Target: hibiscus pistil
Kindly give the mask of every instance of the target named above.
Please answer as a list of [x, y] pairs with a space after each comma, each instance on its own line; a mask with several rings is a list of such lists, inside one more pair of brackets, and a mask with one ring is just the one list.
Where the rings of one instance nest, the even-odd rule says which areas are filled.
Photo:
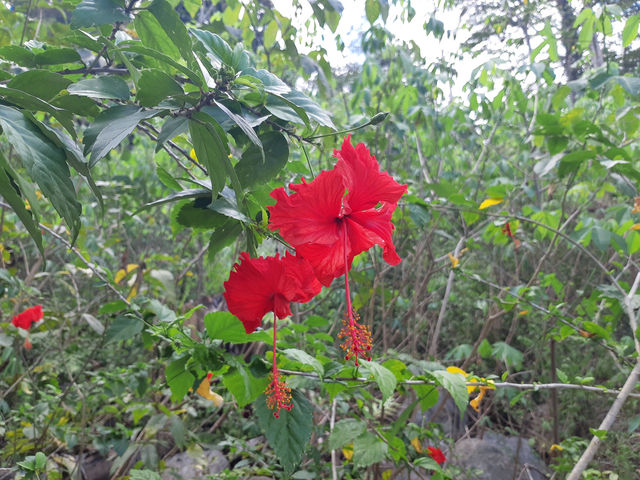
[[368, 327], [358, 323], [359, 317], [352, 307], [348, 276], [347, 245], [346, 225], [342, 224], [345, 231], [344, 240], [345, 272], [344, 271], [347, 310], [341, 331], [339, 332], [338, 337], [345, 340], [341, 347], [346, 352], [345, 361], [354, 358], [355, 367], [359, 366], [358, 357], [363, 358], [369, 362], [372, 358], [366, 353], [371, 350], [372, 344], [372, 340], [370, 331]]
[[279, 418], [280, 409], [284, 408], [288, 411], [290, 411], [292, 407], [291, 400], [291, 389], [287, 386], [285, 381], [280, 380], [276, 359], [277, 329], [277, 317], [274, 313], [273, 344], [272, 373], [271, 381], [265, 392], [267, 398], [266, 402], [269, 409], [274, 410], [274, 417]]

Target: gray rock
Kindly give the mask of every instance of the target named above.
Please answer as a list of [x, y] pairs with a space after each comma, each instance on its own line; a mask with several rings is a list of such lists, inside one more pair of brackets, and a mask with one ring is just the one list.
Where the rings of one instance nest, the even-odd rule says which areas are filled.
[[544, 480], [549, 478], [549, 470], [533, 450], [526, 438], [518, 437], [509, 437], [488, 431], [482, 438], [465, 438], [456, 443], [451, 459], [452, 464], [462, 468], [466, 471], [465, 479], [474, 480]]
[[166, 462], [166, 469], [162, 472], [161, 477], [164, 480], [187, 480], [203, 478], [219, 473], [229, 467], [229, 462], [219, 450], [207, 450], [197, 457], [193, 457], [184, 452], [175, 455], [169, 458]]

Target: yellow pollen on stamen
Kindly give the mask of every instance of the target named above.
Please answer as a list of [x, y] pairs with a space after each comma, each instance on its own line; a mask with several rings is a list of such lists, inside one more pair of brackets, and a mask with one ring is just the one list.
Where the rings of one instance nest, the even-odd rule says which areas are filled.
[[272, 374], [272, 379], [268, 387], [266, 388], [265, 393], [267, 397], [266, 402], [269, 409], [274, 410], [274, 417], [279, 418], [280, 409], [284, 408], [288, 411], [290, 411], [293, 405], [291, 403], [291, 389], [287, 386], [285, 381], [280, 380], [277, 371], [274, 377]]
[[346, 353], [345, 362], [354, 357], [355, 367], [359, 366], [358, 357], [363, 358], [369, 362], [371, 358], [366, 352], [370, 351], [372, 347], [372, 342], [371, 333], [368, 327], [357, 323], [360, 318], [357, 313], [353, 312], [351, 317], [348, 313], [343, 320], [343, 326], [338, 335], [338, 337], [345, 340], [341, 347]]

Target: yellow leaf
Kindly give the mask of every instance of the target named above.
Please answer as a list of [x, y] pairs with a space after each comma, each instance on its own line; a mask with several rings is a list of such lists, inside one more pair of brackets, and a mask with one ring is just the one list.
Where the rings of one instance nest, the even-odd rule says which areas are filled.
[[458, 367], [454, 366], [451, 366], [447, 367], [446, 371], [450, 373], [457, 373], [462, 375], [465, 377], [469, 376], [468, 375], [468, 373]]
[[480, 204], [479, 209], [485, 209], [498, 204], [502, 203], [504, 199], [503, 198], [493, 197], [494, 198], [489, 198], [485, 200]]
[[529, 310], [523, 310], [519, 312], [518, 315], [523, 316], [529, 313]]
[[351, 443], [347, 445], [342, 449], [342, 452], [346, 460], [350, 461], [352, 459], [353, 455], [353, 443]]
[[563, 451], [563, 447], [557, 444], [553, 444], [550, 448], [550, 450], [549, 450], [551, 453], [556, 452], [561, 452]]
[[458, 267], [459, 263], [459, 259], [455, 257], [450, 253], [448, 253], [448, 257], [451, 262], [452, 266], [452, 268], [454, 268]]
[[418, 453], [422, 453], [423, 451], [422, 445], [418, 437], [414, 437], [411, 441], [411, 444]]
[[137, 295], [138, 291], [138, 286], [136, 285], [134, 285], [129, 293], [127, 297], [127, 301], [129, 301], [135, 297]]
[[385, 470], [382, 474], [382, 480], [389, 480], [391, 477], [393, 473], [393, 470], [389, 469], [387, 470]]
[[192, 148], [190, 152], [190, 156], [194, 161], [198, 162], [198, 159], [196, 154], [195, 149]]
[[640, 224], [635, 224], [631, 226], [630, 229], [631, 230], [639, 231], [640, 229]]
[[223, 405], [224, 401], [222, 397], [210, 389], [211, 384], [210, 381], [211, 375], [209, 374], [203, 380], [199, 386], [196, 392], [197, 393], [204, 398], [213, 402], [213, 403], [217, 408]]
[[115, 283], [120, 283], [127, 275], [139, 267], [138, 266], [137, 264], [128, 264], [126, 268], [127, 269], [120, 269], [116, 274], [114, 280]]

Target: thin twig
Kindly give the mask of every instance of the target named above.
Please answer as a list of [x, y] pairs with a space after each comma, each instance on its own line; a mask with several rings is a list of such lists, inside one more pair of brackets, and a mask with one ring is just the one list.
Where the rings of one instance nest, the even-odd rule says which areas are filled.
[[61, 242], [70, 250], [110, 289], [118, 296], [118, 298], [128, 305], [131, 303], [100, 273], [97, 266], [86, 260], [79, 250], [63, 237], [48, 227], [40, 223], [40, 228], [44, 230]]
[[[454, 268], [451, 268], [449, 274], [441, 307], [429, 348], [428, 355], [432, 357], [435, 357], [437, 353], [437, 346], [440, 332], [447, 308], [455, 276]], [[460, 251], [466, 239], [463, 235], [458, 242], [452, 255], [456, 258], [460, 255]]]
[[[488, 386], [498, 388], [514, 388], [522, 390], [550, 390], [554, 389], [567, 390], [580, 390], [615, 395], [619, 394], [622, 390], [610, 389], [603, 387], [564, 383], [550, 383], [546, 384], [528, 383], [498, 382], [491, 383], [479, 382], [466, 382], [466, 386]], [[317, 373], [289, 370], [280, 368], [279, 371], [284, 374], [300, 376], [322, 380], [323, 383], [340, 383], [347, 382], [372, 383], [374, 380], [363, 377], [342, 377], [330, 378], [320, 377]], [[397, 383], [400, 385], [437, 385], [436, 382], [429, 380], [406, 380]], [[636, 398], [640, 398], [640, 393], [631, 393], [629, 396]]]

